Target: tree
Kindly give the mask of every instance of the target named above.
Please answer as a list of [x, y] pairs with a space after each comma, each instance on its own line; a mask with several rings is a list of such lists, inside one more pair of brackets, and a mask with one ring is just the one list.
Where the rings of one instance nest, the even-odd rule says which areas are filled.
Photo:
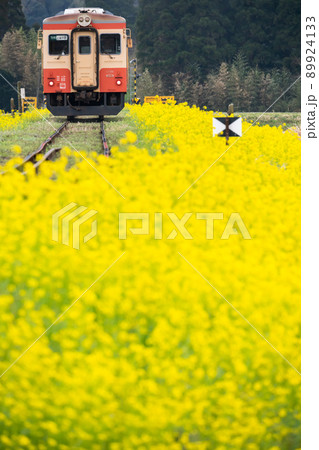
[[36, 53], [37, 49], [37, 30], [33, 28], [31, 28], [26, 34], [27, 44], [29, 48], [34, 52], [32, 53]]
[[229, 73], [227, 64], [224, 61], [220, 66], [219, 70], [217, 74], [213, 71], [209, 73], [206, 79], [204, 87], [205, 91], [206, 102], [206, 106], [211, 109], [225, 111], [227, 108], [227, 102], [229, 94], [228, 92], [229, 78]]
[[230, 8], [233, 18], [232, 29], [231, 27], [233, 42], [237, 52], [241, 50], [246, 56], [250, 65], [253, 66], [258, 65], [264, 68], [273, 66], [273, 40], [275, 31], [274, 22], [278, 0], [230, 0]]
[[[7, 80], [4, 80], [0, 75], [0, 108], [1, 110], [10, 111], [10, 99], [14, 97], [16, 108], [17, 106], [17, 94], [15, 90], [9, 85], [15, 86], [15, 81], [13, 76], [9, 73], [1, 69], [0, 74]], [[6, 82], [8, 81], [10, 84]]]
[[22, 80], [24, 72], [25, 63], [25, 59], [26, 37], [24, 32], [22, 28], [18, 29], [19, 30], [12, 29], [5, 34], [2, 41], [1, 62], [1, 67], [8, 72], [14, 77], [18, 80]]
[[30, 49], [29, 49], [26, 55], [25, 60], [25, 64], [24, 71], [22, 79], [22, 84], [24, 88], [25, 86], [26, 91], [26, 95], [31, 96], [37, 96], [37, 90], [39, 82], [39, 67], [37, 57], [35, 53]]
[[259, 100], [260, 98], [261, 109], [264, 109], [265, 105], [267, 107], [271, 105], [271, 103], [275, 100], [273, 97], [273, 91], [272, 89], [273, 85], [273, 81], [270, 74], [264, 74], [263, 72], [260, 82], [260, 93]]
[[37, 90], [39, 79], [39, 71], [40, 69], [37, 57], [34, 40], [34, 35], [35, 31], [31, 30], [27, 33], [21, 28], [17, 30], [12, 29], [5, 34], [2, 41], [1, 50], [1, 67], [9, 73], [13, 78], [15, 82], [21, 81], [26, 89], [26, 94], [34, 96], [37, 94]]
[[144, 97], [147, 96], [151, 96], [158, 95], [157, 91], [156, 93], [156, 88], [153, 81], [148, 69], [146, 68], [142, 74], [142, 75], [137, 81], [137, 96], [143, 101]]
[[228, 17], [221, 17], [217, 1], [203, 0], [191, 0], [187, 1], [181, 0], [140, 0], [137, 24], [138, 56], [142, 64], [147, 65], [151, 73], [164, 75], [180, 72], [190, 72], [190, 68], [199, 67], [200, 75], [202, 79], [218, 62], [224, 49], [225, 39], [227, 33]]
[[163, 88], [162, 83], [160, 77], [152, 77], [148, 69], [146, 68], [138, 79], [137, 82], [137, 96], [143, 101], [144, 97], [146, 96], [150, 96], [163, 95]]
[[301, 58], [300, 53], [300, 47], [301, 37], [300, 24], [301, 4], [300, 0], [279, 0], [277, 3], [276, 13], [274, 21], [275, 34], [273, 42], [273, 48], [276, 59], [274, 62], [276, 66], [282, 66], [286, 67], [295, 73], [300, 71]]
[[8, 0], [2, 0], [0, 3], [0, 40], [8, 29], [9, 28], [8, 13]]
[[[254, 111], [260, 111], [263, 107], [259, 107], [258, 98], [259, 100], [261, 72], [257, 66], [256, 68], [250, 68], [248, 71], [246, 76], [244, 80], [244, 85], [245, 89], [249, 94], [249, 105], [247, 110]], [[244, 108], [241, 109], [244, 110]]]
[[206, 99], [204, 93], [204, 87], [199, 81], [195, 81], [189, 74], [181, 73], [175, 73], [173, 76], [174, 85], [173, 86], [173, 91], [175, 98], [178, 102], [186, 102], [190, 105], [204, 106]]

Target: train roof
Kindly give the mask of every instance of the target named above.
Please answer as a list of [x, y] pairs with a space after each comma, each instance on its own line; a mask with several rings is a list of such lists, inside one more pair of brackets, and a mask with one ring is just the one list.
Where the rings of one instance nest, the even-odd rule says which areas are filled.
[[92, 18], [92, 22], [99, 23], [125, 23], [126, 21], [123, 17], [115, 15], [108, 11], [106, 11], [101, 8], [68, 8], [63, 11], [58, 13], [54, 16], [47, 18], [43, 20], [43, 24], [64, 24], [76, 23], [78, 18], [79, 14], [84, 13], [89, 14]]
[[103, 8], [88, 8], [82, 7], [84, 8], [67, 8], [62, 12], [58, 14], [72, 14], [85, 12], [89, 13], [106, 14], [113, 15], [111, 12], [103, 10]]

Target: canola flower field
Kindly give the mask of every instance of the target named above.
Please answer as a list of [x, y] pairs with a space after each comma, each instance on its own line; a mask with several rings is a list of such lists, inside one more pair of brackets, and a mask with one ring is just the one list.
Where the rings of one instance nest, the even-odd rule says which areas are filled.
[[[22, 114], [15, 113], [13, 117], [11, 114], [5, 114], [5, 112], [0, 109], [0, 131], [14, 129], [18, 127], [24, 127], [29, 124], [40, 120], [38, 119], [42, 116], [47, 118], [50, 116], [50, 112], [46, 109], [40, 109], [33, 108], [32, 110], [28, 110]], [[39, 114], [41, 112], [41, 116]]]
[[[0, 259], [0, 449], [8, 449], [207, 450], [282, 450], [300, 448], [300, 212], [300, 141], [297, 134], [285, 132], [280, 128], [243, 123], [244, 136], [226, 151], [225, 140], [218, 137], [212, 138], [212, 112], [181, 104], [156, 105], [128, 106], [137, 130], [122, 137], [108, 159], [94, 151], [85, 156], [65, 148], [60, 160], [45, 163], [37, 176], [29, 165], [26, 177], [14, 169], [18, 156], [2, 167], [7, 173], [0, 177], [0, 236], [2, 244]], [[97, 235], [77, 249], [52, 240], [52, 215], [72, 202], [97, 211]], [[127, 233], [127, 239], [119, 239], [119, 213], [151, 213], [150, 235]], [[179, 232], [174, 239], [167, 239], [175, 228], [167, 213], [191, 214], [185, 226], [193, 239], [185, 239]], [[236, 224], [230, 227], [227, 239], [222, 239], [230, 216], [239, 213], [252, 239], [244, 239]], [[221, 213], [220, 219], [214, 221], [214, 234], [207, 240], [205, 221], [196, 219], [196, 213]], [[154, 212], [163, 214], [163, 239], [154, 239]], [[25, 118], [19, 118], [0, 127], [21, 126]], [[86, 222], [80, 232], [89, 233], [92, 224]], [[134, 220], [127, 227], [141, 227], [141, 220]], [[31, 345], [29, 349], [14, 365], [10, 366]], [[75, 164], [68, 167], [70, 157]]]

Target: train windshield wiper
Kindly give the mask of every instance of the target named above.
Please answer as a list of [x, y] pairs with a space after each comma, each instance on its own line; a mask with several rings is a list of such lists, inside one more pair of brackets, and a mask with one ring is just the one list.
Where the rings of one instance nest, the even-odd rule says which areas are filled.
[[115, 57], [111, 56], [113, 54], [110, 52], [104, 51], [103, 54], [107, 54], [111, 59], [115, 59], [113, 58]]

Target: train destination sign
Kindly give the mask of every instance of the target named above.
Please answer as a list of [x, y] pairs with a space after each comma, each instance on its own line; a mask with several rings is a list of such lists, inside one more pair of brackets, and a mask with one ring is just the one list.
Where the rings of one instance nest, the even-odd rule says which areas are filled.
[[225, 137], [228, 141], [228, 137], [237, 137], [242, 136], [242, 117], [213, 117], [213, 136], [220, 135], [218, 136]]

